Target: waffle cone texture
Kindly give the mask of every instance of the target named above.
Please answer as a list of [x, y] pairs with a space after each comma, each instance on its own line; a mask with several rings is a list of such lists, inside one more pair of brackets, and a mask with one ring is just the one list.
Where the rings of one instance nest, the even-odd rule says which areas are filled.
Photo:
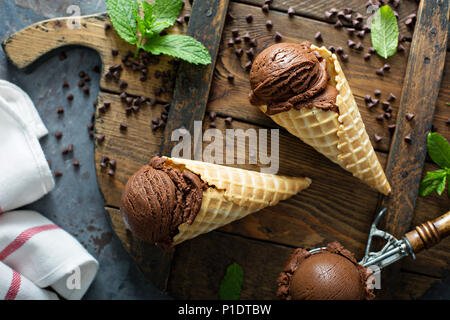
[[[330, 77], [329, 84], [335, 87], [339, 93], [336, 99], [339, 113], [330, 110], [326, 111], [314, 107], [310, 109], [306, 108], [293, 109], [270, 116], [275, 122], [327, 157], [332, 161], [351, 173], [371, 187], [385, 195], [391, 193], [391, 188], [368, 136], [357, 105], [347, 80], [336, 56], [323, 47], [319, 48], [311, 44], [312, 49], [317, 51], [327, 62], [327, 70]], [[266, 104], [259, 107], [264, 113], [268, 110]]]
[[266, 207], [273, 206], [309, 187], [311, 180], [307, 178], [279, 176], [223, 166], [204, 162], [175, 158], [168, 158], [165, 165], [173, 166], [188, 170], [200, 176], [210, 187], [203, 191], [202, 205], [192, 225], [185, 222], [178, 227], [179, 232], [173, 239], [174, 245], [221, 227]]

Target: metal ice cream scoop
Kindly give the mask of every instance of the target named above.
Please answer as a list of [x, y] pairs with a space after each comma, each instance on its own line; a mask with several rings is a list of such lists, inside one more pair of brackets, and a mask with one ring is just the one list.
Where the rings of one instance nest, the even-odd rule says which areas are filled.
[[[415, 255], [423, 249], [427, 249], [438, 243], [444, 238], [450, 235], [450, 211], [443, 215], [431, 221], [427, 221], [404, 235], [402, 239], [397, 239], [392, 235], [376, 227], [386, 210], [388, 209], [384, 208], [378, 214], [371, 226], [364, 257], [359, 264], [365, 267], [375, 266], [381, 269], [407, 256], [411, 256], [415, 260]], [[371, 251], [372, 240], [375, 237], [381, 238], [386, 241], [385, 245], [378, 251]], [[326, 248], [317, 248], [309, 251], [314, 254]]]

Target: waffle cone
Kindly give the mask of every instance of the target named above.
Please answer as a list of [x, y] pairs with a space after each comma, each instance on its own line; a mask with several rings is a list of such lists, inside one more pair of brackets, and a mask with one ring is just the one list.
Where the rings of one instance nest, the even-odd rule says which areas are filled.
[[199, 175], [202, 180], [207, 183], [210, 187], [204, 191], [201, 208], [192, 224], [184, 223], [178, 227], [179, 232], [173, 239], [174, 245], [221, 227], [266, 207], [276, 205], [279, 201], [287, 199], [308, 187], [312, 181], [308, 178], [294, 178], [267, 174], [203, 162], [169, 157], [165, 164], [189, 170]]
[[[302, 108], [298, 110], [293, 109], [270, 116], [275, 122], [330, 159], [379, 192], [386, 195], [390, 193], [391, 188], [371, 143], [354, 97], [336, 55], [331, 53], [324, 47], [319, 48], [311, 44], [311, 48], [319, 52], [322, 57], [327, 60], [327, 70], [330, 76], [329, 84], [335, 87], [339, 93], [336, 99], [336, 104], [339, 109], [339, 113], [330, 110], [326, 111], [319, 108]], [[263, 112], [267, 112], [267, 106], [259, 106]]]

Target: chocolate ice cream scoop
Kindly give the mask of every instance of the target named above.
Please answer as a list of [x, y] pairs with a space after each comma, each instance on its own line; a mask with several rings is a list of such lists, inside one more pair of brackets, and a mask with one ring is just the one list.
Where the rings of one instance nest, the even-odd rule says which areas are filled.
[[144, 166], [129, 179], [124, 190], [121, 201], [121, 213], [127, 226], [136, 237], [144, 241], [164, 246], [171, 246], [173, 237], [176, 235], [178, 226], [185, 222], [192, 224], [202, 204], [203, 189], [205, 185], [197, 175], [188, 170], [164, 165], [166, 158], [154, 157], [149, 164]]
[[319, 53], [311, 49], [309, 41], [301, 44], [289, 43], [281, 43], [270, 46], [260, 53], [256, 58], [252, 66], [250, 73], [250, 82], [251, 86], [250, 101], [253, 105], [267, 105], [267, 114], [271, 115], [294, 108], [299, 109], [303, 107], [310, 108], [314, 107], [339, 112], [336, 103], [336, 97], [338, 93], [336, 89], [328, 84], [329, 76], [327, 72], [327, 61], [321, 57]]
[[296, 249], [291, 255], [286, 263], [283, 271], [277, 281], [278, 285], [278, 290], [277, 295], [283, 299], [304, 300], [367, 300], [375, 298], [372, 290], [367, 287], [367, 280], [371, 274], [370, 269], [362, 267], [355, 259], [352, 253], [337, 242], [332, 242], [325, 249], [313, 254], [303, 249]]

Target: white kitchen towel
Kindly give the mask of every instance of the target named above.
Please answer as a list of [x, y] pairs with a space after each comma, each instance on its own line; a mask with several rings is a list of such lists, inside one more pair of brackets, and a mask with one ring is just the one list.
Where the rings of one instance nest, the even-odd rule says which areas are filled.
[[[72, 300], [81, 299], [91, 284], [98, 270], [98, 261], [86, 251], [76, 239], [43, 216], [36, 212], [23, 210], [0, 214], [0, 261], [28, 279], [41, 288], [51, 287], [62, 297]], [[3, 279], [0, 274], [0, 282], [7, 281], [6, 285], [10, 285], [11, 281], [10, 276]]]
[[39, 143], [38, 138], [47, 132], [29, 97], [22, 91], [15, 86], [7, 85], [3, 80], [0, 84], [0, 213], [15, 209], [37, 200], [52, 190], [54, 186], [54, 180], [50, 168]]
[[9, 82], [4, 80], [0, 80], [0, 96], [10, 105], [12, 110], [21, 118], [27, 127], [29, 129], [33, 132], [38, 139], [48, 134], [48, 130], [43, 123], [31, 99], [27, 93], [17, 86]]
[[0, 262], [0, 299], [7, 300], [59, 300], [56, 294], [48, 290], [42, 289], [37, 286], [27, 278], [22, 275], [16, 271], [10, 268], [6, 265]]

